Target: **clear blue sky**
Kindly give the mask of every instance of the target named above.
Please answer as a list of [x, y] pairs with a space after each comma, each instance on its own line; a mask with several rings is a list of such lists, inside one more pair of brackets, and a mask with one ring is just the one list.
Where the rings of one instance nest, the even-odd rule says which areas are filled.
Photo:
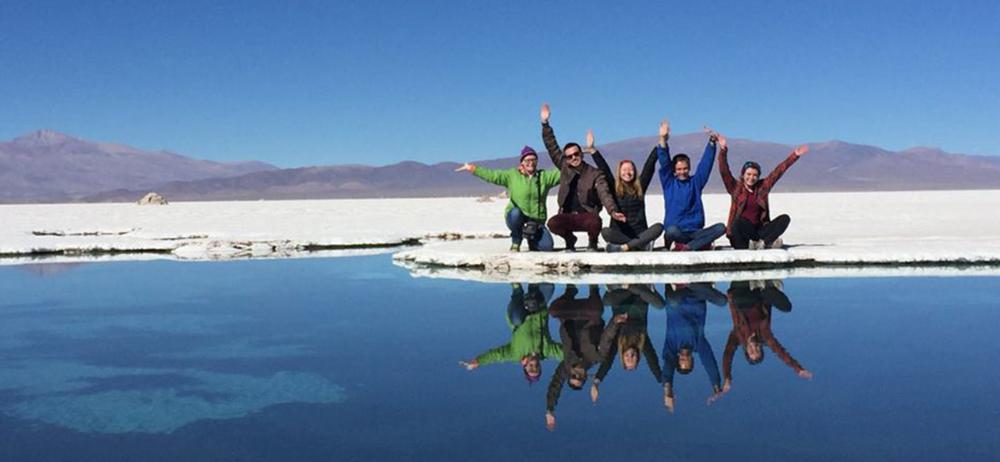
[[40, 128], [52, 128], [82, 137], [220, 160], [258, 159], [284, 166], [348, 163], [386, 164], [405, 159], [425, 161], [468, 160], [515, 154], [524, 143], [539, 147], [538, 105], [545, 100], [553, 105], [553, 123], [562, 140], [581, 138], [587, 127], [594, 127], [599, 143], [655, 133], [660, 119], [669, 115], [676, 133], [694, 131], [706, 122], [731, 136], [790, 143], [837, 139], [898, 149], [920, 145], [973, 154], [1000, 154], [1000, 1], [663, 1], [657, 2], [337, 1], [4, 1], [0, 1], [0, 140]]

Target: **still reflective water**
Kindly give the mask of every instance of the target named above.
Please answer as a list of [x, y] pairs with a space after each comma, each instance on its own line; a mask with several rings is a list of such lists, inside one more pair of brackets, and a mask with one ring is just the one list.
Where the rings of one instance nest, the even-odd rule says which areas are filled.
[[943, 460], [996, 460], [1000, 451], [1000, 374], [997, 370], [1000, 278], [793, 279], [782, 281], [610, 285], [492, 284], [413, 278], [385, 256], [215, 263], [148, 262], [0, 268], [0, 461], [57, 460], [608, 460], [637, 457], [677, 460]]

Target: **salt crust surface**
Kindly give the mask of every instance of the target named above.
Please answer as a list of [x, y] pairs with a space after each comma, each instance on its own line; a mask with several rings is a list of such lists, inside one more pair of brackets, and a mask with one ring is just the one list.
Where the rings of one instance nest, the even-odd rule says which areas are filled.
[[[354, 250], [308, 252], [309, 247], [398, 245], [418, 239], [427, 245], [403, 250], [394, 257], [425, 276], [430, 273], [419, 268], [460, 267], [472, 267], [480, 273], [507, 274], [505, 279], [543, 273], [563, 273], [641, 271], [645, 268], [656, 274], [685, 267], [738, 269], [745, 266], [780, 268], [807, 261], [818, 264], [903, 264], [1000, 265], [1000, 220], [994, 212], [1000, 209], [1000, 191], [941, 191], [837, 193], [784, 193], [779, 191], [771, 195], [772, 211], [791, 215], [792, 223], [784, 238], [786, 250], [751, 251], [594, 253], [510, 253], [505, 239], [464, 239], [446, 242], [433, 236], [485, 237], [507, 233], [502, 219], [506, 201], [479, 202], [473, 197], [454, 198], [215, 202], [181, 202], [163, 206], [140, 206], [133, 204], [58, 204], [1, 206], [0, 264], [22, 264], [42, 254], [57, 254], [59, 262], [161, 258], [195, 260], [350, 255]], [[725, 221], [729, 198], [723, 194], [704, 196], [708, 224]], [[660, 221], [662, 196], [647, 197], [647, 216], [651, 222]], [[95, 252], [137, 252], [112, 255], [86, 255]], [[554, 198], [549, 198], [550, 211], [555, 209]], [[715, 244], [728, 245], [724, 237]], [[806, 274], [801, 268], [790, 271]]]

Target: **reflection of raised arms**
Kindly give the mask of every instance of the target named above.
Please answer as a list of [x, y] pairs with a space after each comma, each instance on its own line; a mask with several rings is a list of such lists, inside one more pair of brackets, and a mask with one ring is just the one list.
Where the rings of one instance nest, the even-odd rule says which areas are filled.
[[689, 290], [692, 296], [699, 300], [704, 300], [717, 306], [725, 306], [727, 303], [727, 296], [713, 287], [714, 283], [706, 282], [689, 284], [685, 289]]
[[601, 360], [601, 365], [592, 382], [591, 391], [591, 398], [593, 402], [597, 402], [599, 385], [609, 370], [613, 363], [618, 346], [616, 341], [620, 333], [622, 324], [628, 320], [628, 314], [622, 314], [614, 315], [611, 322], [605, 328], [601, 336], [598, 349], [598, 353]]
[[564, 359], [556, 368], [551, 379], [547, 390], [546, 399], [546, 426], [549, 431], [554, 430], [556, 423], [554, 412], [560, 396], [562, 388], [569, 375], [569, 366]]
[[812, 373], [801, 366], [802, 365], [791, 356], [775, 337], [771, 329], [770, 323], [771, 323], [770, 313], [768, 313], [768, 319], [761, 328], [761, 335], [766, 343], [771, 349], [785, 364], [794, 369], [797, 375], [808, 380], [812, 378]]

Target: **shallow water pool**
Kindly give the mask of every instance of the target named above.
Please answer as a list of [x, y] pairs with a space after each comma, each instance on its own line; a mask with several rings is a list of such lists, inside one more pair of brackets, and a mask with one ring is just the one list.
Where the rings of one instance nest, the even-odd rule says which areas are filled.
[[438, 279], [415, 279], [385, 256], [209, 263], [154, 262], [0, 267], [0, 461], [61, 460], [613, 460], [638, 456], [685, 460], [995, 460], [1000, 452], [998, 342], [1000, 278], [796, 279], [695, 284], [611, 285], [486, 284]]

